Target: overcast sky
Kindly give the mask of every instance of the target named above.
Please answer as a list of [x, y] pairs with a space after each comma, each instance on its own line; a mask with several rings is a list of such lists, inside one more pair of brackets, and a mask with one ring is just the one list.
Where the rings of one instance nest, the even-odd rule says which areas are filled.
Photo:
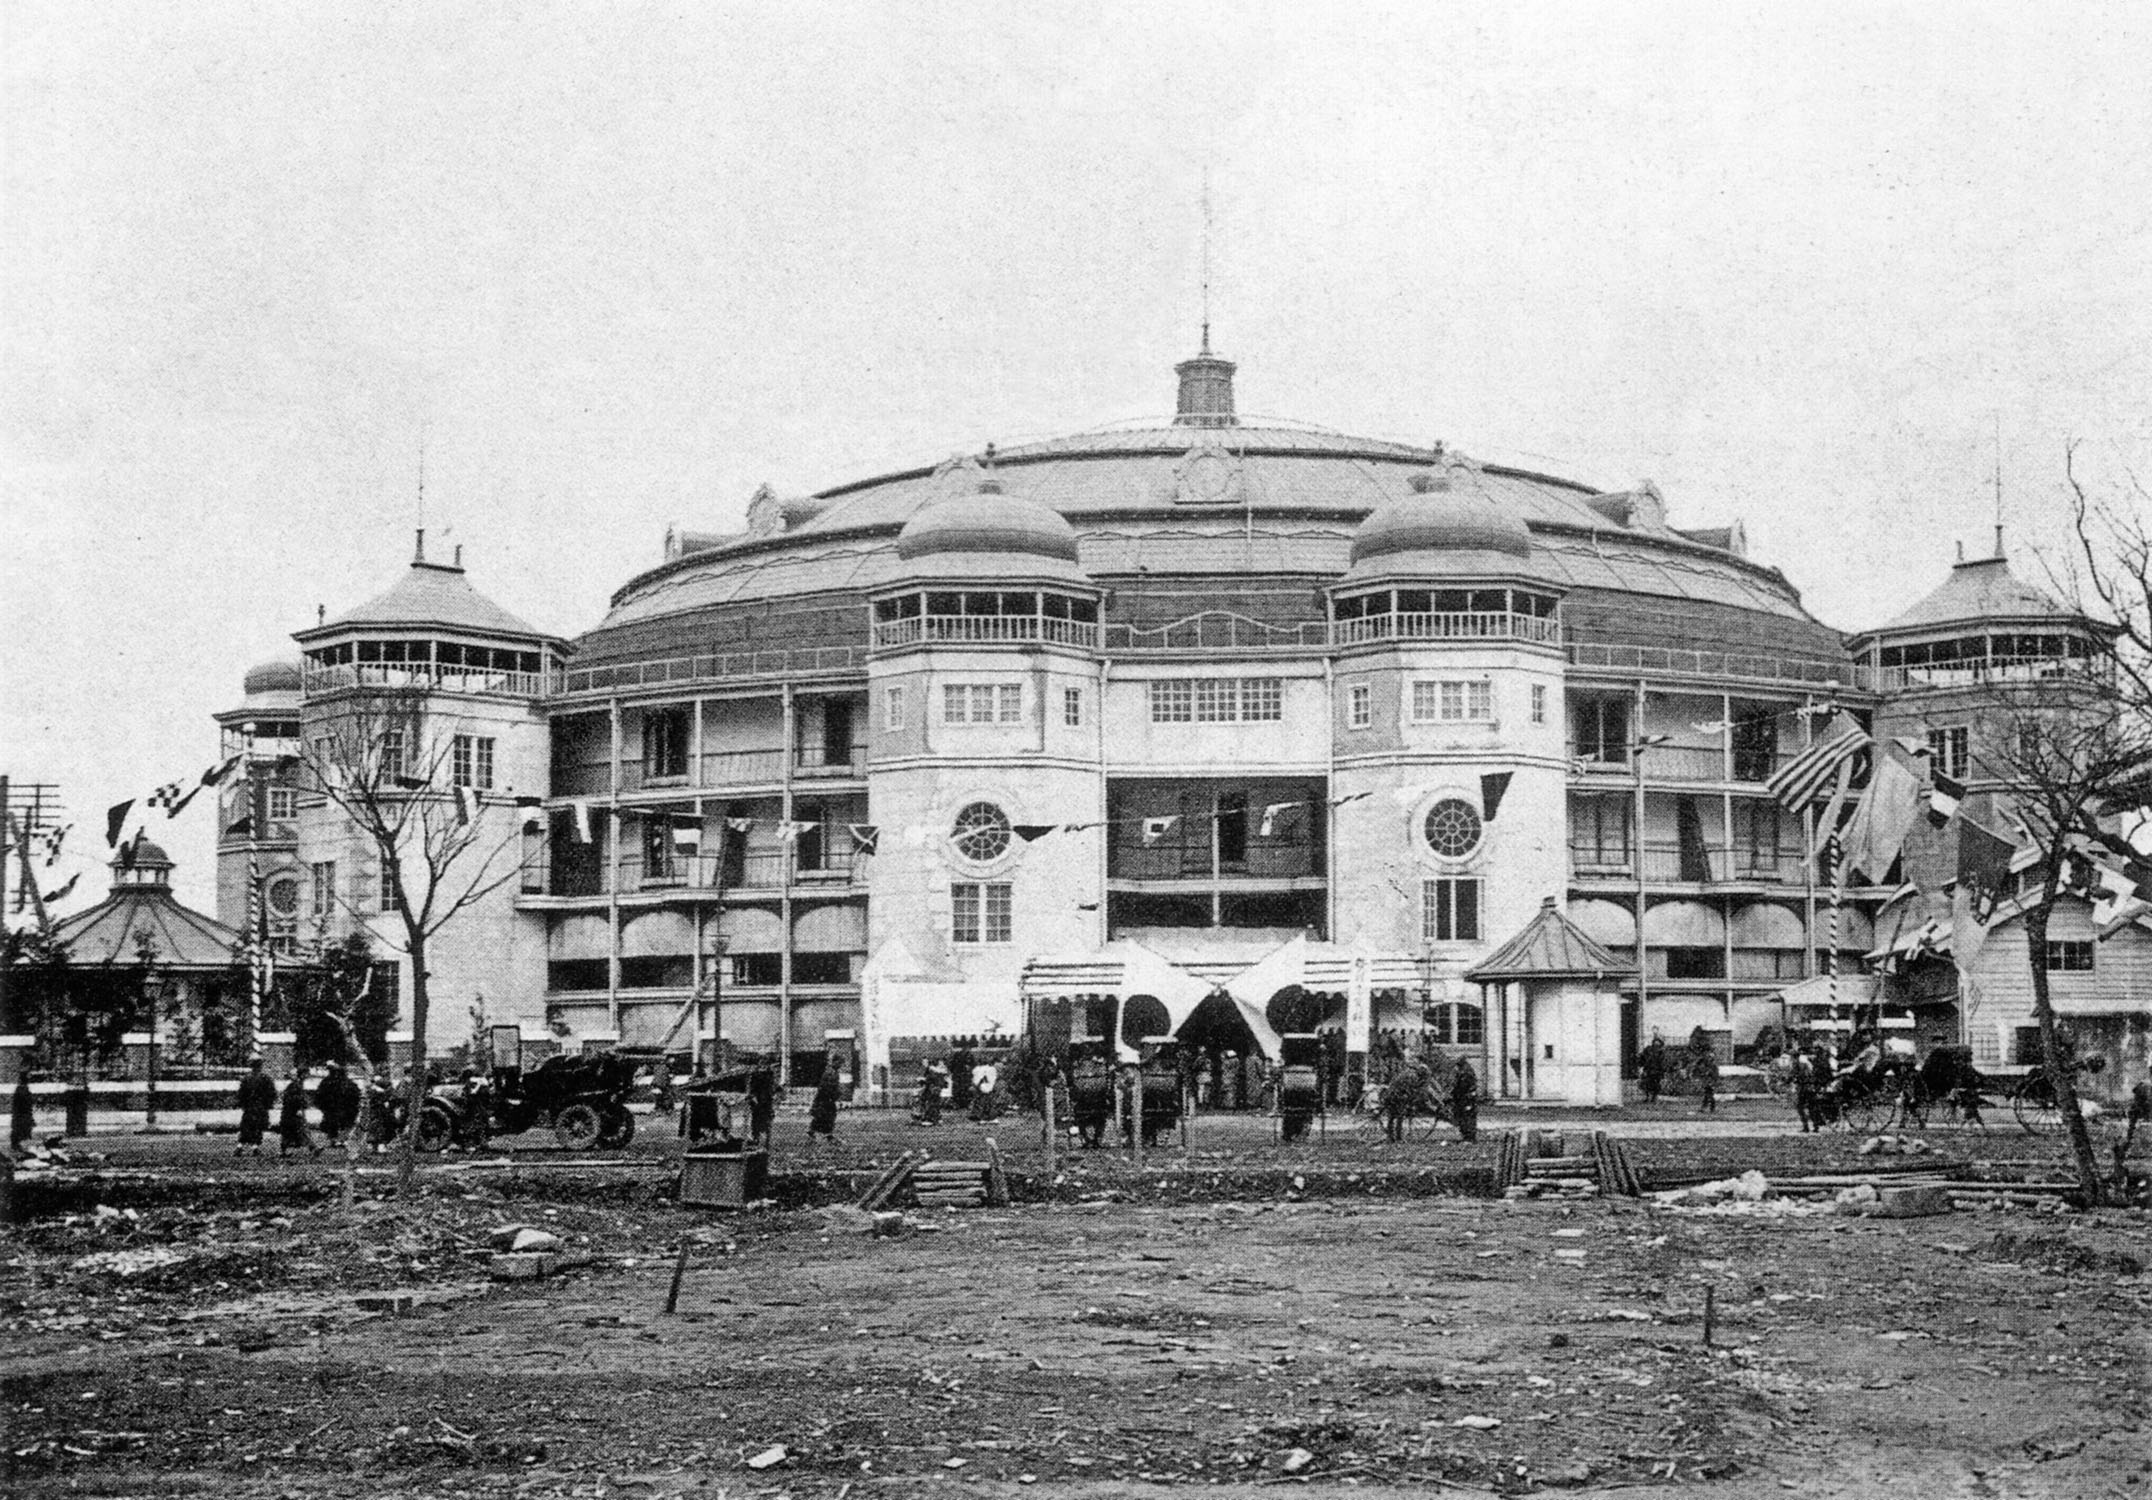
[[[424, 445], [424, 521], [484, 591], [539, 626], [572, 636], [599, 621], [612, 588], [658, 559], [666, 525], [729, 529], [760, 482], [792, 494], [965, 450], [1171, 409], [1171, 364], [1197, 341], [1204, 169], [1213, 181], [1215, 345], [1238, 362], [1241, 409], [1456, 448], [1617, 488], [1654, 478], [1681, 526], [1746, 521], [1754, 555], [1783, 568], [1829, 625], [1873, 625], [1940, 581], [1959, 541], [1989, 547], [1997, 421], [2015, 554], [2052, 528], [2066, 440], [2102, 475], [2152, 468], [2152, 26], [2143, 7], [1908, 5], [1271, 6], [175, 4], [12, 3], [4, 16], [4, 349], [0, 349], [0, 771], [59, 782], [82, 835], [56, 873], [101, 896], [103, 806], [207, 766], [247, 665], [291, 650], [289, 632], [380, 592], [409, 561]], [[209, 903], [212, 830], [207, 801], [153, 830], [181, 860], [181, 895]]]

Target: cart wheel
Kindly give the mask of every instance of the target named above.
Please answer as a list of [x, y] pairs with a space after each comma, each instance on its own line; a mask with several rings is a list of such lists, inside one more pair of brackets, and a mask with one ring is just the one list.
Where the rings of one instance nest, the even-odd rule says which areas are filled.
[[598, 1110], [590, 1104], [570, 1104], [554, 1117], [553, 1128], [559, 1145], [572, 1150], [588, 1149], [599, 1143], [604, 1132], [604, 1125]]
[[1885, 1106], [1887, 1102], [1875, 1091], [1871, 1090], [1842, 1101], [1841, 1116], [1850, 1130], [1865, 1135], [1875, 1133], [1881, 1124], [1887, 1123], [1889, 1111]]
[[440, 1153], [452, 1142], [455, 1131], [455, 1123], [448, 1111], [438, 1104], [430, 1103], [423, 1108], [419, 1117], [416, 1144], [420, 1152]]
[[625, 1106], [619, 1106], [605, 1113], [603, 1131], [597, 1142], [599, 1147], [605, 1149], [624, 1148], [633, 1140], [636, 1127], [634, 1116]]
[[2061, 1127], [2061, 1112], [2054, 1091], [2043, 1076], [2037, 1073], [2024, 1078], [2013, 1091], [2011, 1100], [2013, 1112], [2022, 1129], [2031, 1135], [2055, 1134]]

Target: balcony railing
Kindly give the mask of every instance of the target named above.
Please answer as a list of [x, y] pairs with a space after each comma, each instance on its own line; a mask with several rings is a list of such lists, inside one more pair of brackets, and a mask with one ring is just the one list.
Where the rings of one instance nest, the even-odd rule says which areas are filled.
[[1041, 615], [983, 616], [961, 615], [923, 615], [875, 623], [871, 640], [876, 650], [927, 643], [982, 644], [1041, 642], [1097, 649], [1101, 628], [1095, 623]]
[[1840, 686], [1868, 690], [1872, 687], [1869, 669], [1848, 661], [1570, 641], [1565, 650], [1572, 667], [1648, 676], [1693, 677], [1710, 680], [1741, 679], [1799, 686]]
[[1107, 624], [1103, 630], [1105, 649], [1114, 654], [1160, 653], [1165, 654], [1216, 651], [1320, 651], [1328, 645], [1329, 627], [1326, 621], [1306, 621], [1288, 625], [1276, 625], [1227, 611], [1207, 611], [1159, 627], [1141, 627], [1130, 624]]
[[[1171, 844], [1147, 845], [1115, 842], [1108, 850], [1108, 879], [1149, 880], [1182, 880], [1207, 883], [1212, 880], [1212, 853], [1207, 843], [1183, 848]], [[1242, 859], [1220, 862], [1216, 877], [1221, 881], [1240, 879], [1292, 879], [1322, 876], [1321, 847], [1307, 842], [1250, 843]]]
[[1452, 641], [1511, 640], [1534, 644], [1559, 645], [1562, 633], [1558, 618], [1499, 612], [1414, 612], [1389, 613], [1335, 621], [1332, 641], [1339, 646], [1386, 640]]
[[388, 689], [534, 697], [544, 695], [550, 685], [546, 674], [474, 669], [426, 664], [351, 664], [325, 665], [309, 663], [303, 672], [303, 696], [315, 697], [353, 689]]
[[844, 746], [829, 746], [815, 741], [798, 746], [794, 761], [794, 769], [802, 775], [824, 777], [860, 776], [866, 773], [867, 748], [863, 742]]
[[[850, 847], [849, 835], [840, 827], [835, 830], [833, 841], [846, 845], [842, 849], [800, 850], [756, 850], [741, 854], [682, 854], [654, 860], [642, 855], [622, 856], [619, 867], [619, 891], [623, 896], [671, 891], [721, 892], [728, 890], [765, 891], [790, 887], [852, 884], [864, 870], [864, 856]], [[542, 859], [524, 866], [521, 888], [524, 894], [571, 898], [608, 896], [610, 867], [603, 861], [560, 867]]]
[[1938, 689], [2027, 684], [2081, 685], [2093, 689], [2111, 689], [2115, 678], [2111, 666], [2099, 659], [2046, 657], [1990, 658], [1968, 661], [1881, 667], [1873, 670], [1878, 691], [1892, 692], [1913, 689]]
[[1636, 760], [1641, 760], [1644, 782], [1722, 781], [1731, 780], [1755, 785], [1768, 779], [1788, 757], [1785, 751], [1766, 756], [1758, 752], [1738, 749], [1730, 759], [1724, 749], [1715, 746], [1653, 745], [1635, 751], [1623, 745], [1614, 752], [1621, 758], [1607, 758], [1607, 747], [1580, 747], [1572, 742], [1568, 751], [1574, 769], [1584, 775], [1613, 775], [1633, 779], [1637, 773]]
[[[1643, 876], [1647, 884], [1803, 884], [1807, 876], [1806, 858], [1800, 851], [1739, 846], [1688, 846], [1652, 842], [1642, 848]], [[1569, 851], [1572, 874], [1578, 881], [1637, 879], [1634, 848], [1572, 844]]]
[[557, 673], [550, 691], [565, 697], [733, 679], [772, 679], [863, 670], [863, 654], [857, 646], [839, 645], [704, 654], [567, 669]]

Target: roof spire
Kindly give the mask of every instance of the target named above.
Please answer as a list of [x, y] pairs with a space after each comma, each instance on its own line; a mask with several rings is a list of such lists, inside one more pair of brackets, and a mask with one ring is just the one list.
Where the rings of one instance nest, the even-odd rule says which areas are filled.
[[1208, 163], [1203, 167], [1200, 204], [1202, 220], [1201, 331], [1200, 355], [1210, 356], [1210, 333], [1211, 321], [1210, 298], [1212, 240], [1213, 227], [1210, 192], [1210, 169]]

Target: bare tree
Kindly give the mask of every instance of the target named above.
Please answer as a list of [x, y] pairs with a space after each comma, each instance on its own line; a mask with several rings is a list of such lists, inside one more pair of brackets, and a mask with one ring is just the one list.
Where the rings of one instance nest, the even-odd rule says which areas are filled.
[[2089, 1202], [2100, 1201], [2102, 1177], [2080, 1106], [2073, 1068], [2075, 1050], [2060, 1034], [2052, 997], [2047, 953], [2051, 916], [2064, 893], [2088, 894], [2092, 883], [2091, 856], [2099, 850], [2129, 858], [2131, 847], [2115, 830], [2112, 814], [2118, 803], [2133, 800], [2152, 765], [2152, 735], [2141, 715], [2118, 711], [2110, 665], [2103, 656], [2067, 672], [2033, 681], [1994, 684], [1975, 766], [2004, 792], [2037, 853], [2030, 887], [2018, 898], [2026, 935], [2034, 1018], [2040, 1032], [2042, 1064], [2069, 1138], [2081, 1190]]
[[435, 711], [432, 695], [423, 688], [356, 688], [323, 701], [319, 718], [310, 720], [302, 757], [313, 786], [347, 816], [358, 838], [371, 847], [378, 861], [382, 905], [402, 929], [401, 949], [411, 958], [412, 1057], [407, 1116], [399, 1160], [399, 1187], [407, 1192], [415, 1169], [416, 1133], [426, 1099], [429, 998], [428, 948], [433, 938], [465, 911], [518, 875], [515, 828], [489, 830], [471, 791], [453, 784], [453, 740], [461, 721]]

